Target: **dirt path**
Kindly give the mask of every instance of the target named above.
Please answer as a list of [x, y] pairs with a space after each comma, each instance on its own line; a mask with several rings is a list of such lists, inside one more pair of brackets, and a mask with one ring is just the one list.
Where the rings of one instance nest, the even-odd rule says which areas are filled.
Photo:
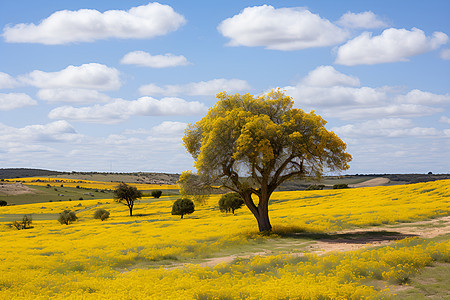
[[390, 182], [391, 181], [387, 178], [376, 178], [369, 180], [356, 184], [352, 184], [348, 186], [354, 188], [365, 187], [373, 187], [377, 186], [384, 185]]
[[[341, 231], [323, 238], [319, 238], [311, 243], [306, 243], [303, 241], [297, 241], [289, 242], [291, 250], [286, 253], [296, 256], [301, 256], [307, 253], [315, 253], [320, 255], [332, 252], [336, 252], [351, 251], [369, 247], [388, 245], [394, 241], [410, 237], [433, 238], [442, 235], [450, 233], [450, 216], [425, 221], [421, 221], [413, 223], [404, 223], [382, 227], [378, 226], [361, 229]], [[286, 243], [283, 244], [275, 242], [278, 240], [273, 240], [275, 244], [271, 244], [271, 250], [264, 251], [248, 254], [236, 254], [228, 256], [211, 258], [197, 265], [204, 267], [212, 267], [222, 263], [229, 263], [238, 258], [247, 259], [255, 256], [274, 255], [273, 249], [278, 247], [286, 249]], [[184, 265], [174, 265], [168, 269], [181, 267]]]

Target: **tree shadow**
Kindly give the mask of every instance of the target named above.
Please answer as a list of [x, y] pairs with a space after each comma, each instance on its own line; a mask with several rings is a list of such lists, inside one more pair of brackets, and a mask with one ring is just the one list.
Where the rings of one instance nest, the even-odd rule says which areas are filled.
[[310, 232], [302, 230], [301, 231], [281, 232], [273, 232], [282, 237], [286, 238], [301, 239], [305, 239], [316, 240], [324, 242], [333, 243], [360, 244], [368, 244], [376, 242], [393, 241], [399, 240], [412, 237], [417, 237], [418, 235], [413, 234], [409, 234], [392, 231], [378, 230], [358, 231], [342, 233], [326, 233]]

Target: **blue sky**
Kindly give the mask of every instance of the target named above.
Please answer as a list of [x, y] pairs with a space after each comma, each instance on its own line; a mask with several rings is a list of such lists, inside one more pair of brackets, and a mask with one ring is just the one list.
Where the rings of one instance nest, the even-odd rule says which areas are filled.
[[65, 171], [135, 172], [148, 171], [178, 173], [193, 168], [193, 161], [183, 148], [181, 138], [187, 124], [201, 119], [216, 100], [217, 92], [261, 94], [279, 86], [294, 98], [295, 106], [308, 112], [313, 109], [328, 121], [327, 129], [332, 130], [346, 142], [353, 159], [349, 173], [450, 173], [450, 41], [450, 2], [445, 0], [424, 1], [165, 1], [160, 3], [143, 1], [46, 1], [17, 0], [0, 2], [0, 168], [42, 168]]

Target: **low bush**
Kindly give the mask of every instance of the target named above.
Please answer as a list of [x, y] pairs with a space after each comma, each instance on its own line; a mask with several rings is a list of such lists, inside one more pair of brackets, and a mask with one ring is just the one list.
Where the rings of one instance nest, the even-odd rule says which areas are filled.
[[311, 185], [305, 190], [323, 190], [325, 186], [326, 185]]
[[18, 230], [27, 229], [32, 228], [31, 223], [32, 225], [32, 219], [31, 215], [24, 215], [22, 219], [22, 221], [14, 221], [12, 224], [12, 226], [16, 228]]
[[6, 206], [7, 205], [7, 201], [3, 200], [0, 200], [0, 206]]
[[102, 208], [100, 208], [96, 210], [94, 214], [94, 219], [101, 219], [99, 220], [103, 221], [109, 218], [110, 214], [108, 211]]
[[62, 224], [68, 225], [78, 219], [75, 213], [75, 212], [68, 210], [63, 210], [65, 211], [61, 212], [58, 218], [58, 221]]
[[152, 197], [156, 198], [160, 198], [162, 194], [162, 191], [160, 190], [155, 190], [151, 192]]
[[349, 184], [335, 184], [334, 186], [333, 184], [333, 189], [342, 189], [349, 188], [348, 185]]

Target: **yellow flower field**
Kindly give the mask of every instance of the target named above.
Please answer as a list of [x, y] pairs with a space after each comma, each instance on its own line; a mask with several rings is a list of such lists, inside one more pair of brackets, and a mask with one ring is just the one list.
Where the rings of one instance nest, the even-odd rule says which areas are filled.
[[[390, 291], [385, 285], [404, 283], [419, 270], [435, 261], [450, 262], [450, 245], [448, 237], [435, 242], [416, 238], [400, 241], [385, 247], [322, 255], [308, 254], [306, 249], [277, 250], [274, 246], [271, 253], [235, 259], [229, 263], [206, 266], [198, 264], [209, 258], [227, 256], [241, 252], [257, 251], [262, 244], [268, 248], [282, 240], [290, 242], [282, 233], [290, 232], [323, 233], [352, 228], [428, 219], [449, 215], [450, 180], [398, 186], [335, 190], [291, 192], [274, 192], [269, 210], [275, 233], [269, 236], [259, 236], [255, 219], [247, 209], [239, 209], [235, 215], [220, 213], [217, 203], [219, 195], [211, 197], [206, 205], [196, 207], [196, 212], [183, 218], [170, 215], [172, 203], [177, 197], [163, 197], [159, 199], [145, 199], [135, 204], [134, 217], [129, 217], [127, 207], [110, 199], [40, 203], [0, 207], [0, 215], [25, 214], [56, 214], [66, 209], [76, 211], [79, 220], [69, 225], [61, 225], [55, 220], [32, 221], [34, 228], [19, 231], [9, 227], [7, 223], [0, 223], [0, 299], [64, 299], [68, 298], [83, 299], [344, 299], [379, 298], [389, 297]], [[92, 217], [97, 208], [105, 208], [112, 216], [103, 222]], [[373, 286], [372, 280], [386, 282], [381, 286]], [[94, 188], [104, 188], [99, 182]]]
[[[9, 180], [9, 182], [22, 182], [28, 185], [32, 185], [45, 186], [49, 184], [53, 186], [58, 186], [62, 184], [67, 187], [75, 187], [77, 186], [85, 188], [98, 189], [108, 189], [113, 190], [118, 184], [118, 182], [107, 182], [84, 180], [62, 178], [42, 177], [26, 177], [24, 178], [17, 178]], [[130, 183], [130, 185], [135, 186], [141, 190], [164, 189], [178, 189], [180, 188], [176, 185], [150, 184], [144, 184]]]

